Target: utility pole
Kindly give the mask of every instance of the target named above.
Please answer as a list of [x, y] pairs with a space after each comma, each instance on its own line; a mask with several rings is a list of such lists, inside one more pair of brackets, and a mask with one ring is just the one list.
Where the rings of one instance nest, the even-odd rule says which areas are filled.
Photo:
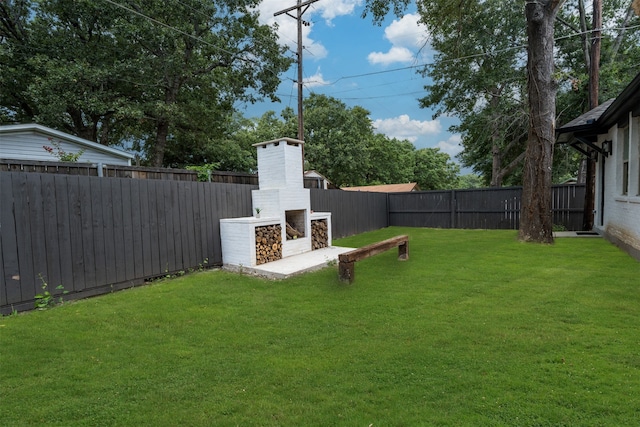
[[[589, 110], [596, 108], [599, 104], [599, 84], [601, 45], [602, 17], [602, 0], [593, 0], [593, 13], [592, 22], [593, 32], [591, 38], [589, 77]], [[587, 157], [586, 162], [585, 202], [583, 218], [583, 230], [592, 230], [594, 225], [595, 189], [595, 169], [596, 167], [594, 158]]]
[[[307, 10], [311, 4], [320, 0], [310, 0], [302, 2], [301, 0], [297, 0], [296, 6], [293, 6], [275, 13], [273, 17], [285, 14], [297, 20], [297, 64], [298, 76], [297, 80], [298, 92], [298, 128], [297, 139], [304, 140], [303, 99], [303, 66], [302, 55], [303, 51], [302, 36], [302, 26], [305, 25], [307, 26], [311, 24], [302, 20], [302, 16]], [[297, 11], [296, 15], [289, 14], [294, 10]]]

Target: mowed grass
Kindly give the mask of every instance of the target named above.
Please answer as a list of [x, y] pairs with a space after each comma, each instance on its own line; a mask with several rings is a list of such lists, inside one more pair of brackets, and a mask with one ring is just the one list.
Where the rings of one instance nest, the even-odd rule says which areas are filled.
[[271, 281], [219, 271], [208, 271], [41, 311], [0, 318], [0, 421], [1, 425], [235, 426], [631, 426], [640, 425], [640, 264], [602, 239], [557, 239], [554, 245], [522, 244], [511, 231], [447, 230], [404, 228], [389, 228], [333, 242], [340, 245], [356, 247], [399, 234], [410, 235], [410, 261], [399, 262], [393, 250], [356, 264], [356, 281], [349, 286], [338, 282], [336, 266], [283, 281]]

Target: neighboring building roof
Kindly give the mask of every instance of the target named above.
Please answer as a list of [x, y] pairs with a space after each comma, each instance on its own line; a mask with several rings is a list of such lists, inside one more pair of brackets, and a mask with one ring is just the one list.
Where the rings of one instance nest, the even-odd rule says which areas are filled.
[[[68, 144], [72, 147], [87, 150], [81, 157], [79, 161], [90, 162], [102, 161], [108, 164], [108, 159], [116, 158], [129, 164], [135, 157], [133, 154], [62, 132], [37, 124], [0, 125], [0, 158], [31, 160], [54, 160], [51, 156], [43, 150], [41, 145], [33, 149], [38, 150], [30, 153], [27, 145], [33, 146], [38, 145], [40, 141], [34, 142], [34, 137], [47, 138], [54, 138], [60, 142]], [[16, 143], [22, 145], [23, 150], [17, 151], [9, 146]]]
[[306, 177], [313, 178], [319, 178], [329, 181], [327, 178], [315, 170], [309, 170], [304, 172], [304, 176]]
[[557, 138], [557, 142], [562, 143], [570, 142], [575, 138], [593, 141], [597, 140], [597, 135], [606, 133], [608, 129], [621, 120], [625, 119], [625, 115], [632, 111], [634, 115], [640, 114], [640, 72], [625, 89], [621, 92], [619, 96], [604, 103], [584, 114], [562, 126], [556, 130]]
[[343, 187], [340, 189], [347, 191], [379, 192], [384, 193], [395, 193], [406, 192], [419, 191], [420, 189], [417, 183], [413, 182], [414, 183], [392, 184], [377, 185], [367, 186], [347, 187]]
[[332, 184], [330, 180], [329, 180], [324, 176], [315, 170], [309, 170], [304, 172], [304, 176], [305, 182], [311, 181], [315, 181], [317, 186], [311, 188], [330, 189], [334, 189], [337, 187]]

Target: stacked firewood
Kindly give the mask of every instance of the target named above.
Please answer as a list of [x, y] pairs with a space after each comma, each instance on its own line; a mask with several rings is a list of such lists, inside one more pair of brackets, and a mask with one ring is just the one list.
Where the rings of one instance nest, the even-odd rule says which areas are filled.
[[304, 234], [293, 227], [287, 222], [286, 225], [286, 232], [287, 240], [296, 239], [302, 237], [304, 237]]
[[326, 220], [312, 220], [311, 223], [312, 249], [313, 250], [323, 248], [328, 246], [328, 226]]
[[272, 225], [262, 226], [255, 228], [256, 254], [256, 264], [262, 264], [273, 261], [278, 260], [282, 258], [282, 245], [281, 226], [277, 224]]

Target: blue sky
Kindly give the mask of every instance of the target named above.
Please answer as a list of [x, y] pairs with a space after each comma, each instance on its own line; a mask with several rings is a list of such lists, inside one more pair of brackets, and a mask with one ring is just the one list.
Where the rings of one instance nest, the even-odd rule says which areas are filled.
[[[432, 120], [433, 111], [419, 108], [417, 99], [425, 95], [424, 86], [428, 82], [416, 72], [415, 67], [429, 62], [431, 58], [425, 27], [418, 24], [418, 17], [410, 13], [401, 19], [390, 15], [381, 26], [374, 25], [370, 17], [362, 19], [363, 0], [319, 0], [308, 8], [302, 18], [312, 24], [303, 28], [303, 61], [305, 88], [305, 96], [312, 92], [334, 97], [351, 107], [358, 105], [368, 110], [377, 130], [391, 137], [410, 140], [418, 148], [437, 147], [454, 157], [460, 150], [459, 135], [448, 132], [448, 127], [457, 121], [451, 118], [443, 117]], [[280, 42], [289, 47], [292, 57], [296, 51], [297, 29], [297, 20], [287, 15], [273, 16], [275, 12], [295, 5], [297, 0], [264, 0], [260, 7], [261, 19], [266, 23], [278, 22]], [[243, 114], [247, 117], [257, 117], [270, 110], [280, 113], [284, 107], [297, 108], [297, 89], [294, 82], [298, 78], [295, 63], [290, 70], [282, 75], [283, 81], [277, 93], [282, 102], [278, 104], [266, 102], [247, 107]]]

